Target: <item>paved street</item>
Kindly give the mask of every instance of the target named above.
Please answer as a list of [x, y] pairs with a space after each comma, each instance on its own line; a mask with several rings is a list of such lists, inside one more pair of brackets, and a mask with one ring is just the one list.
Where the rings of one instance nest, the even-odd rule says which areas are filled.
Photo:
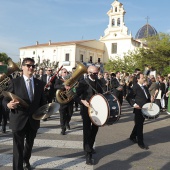
[[[98, 132], [95, 147], [97, 153], [93, 155], [94, 161], [94, 166], [89, 166], [85, 164], [85, 158], [82, 149], [82, 121], [79, 112], [75, 112], [72, 118], [71, 126], [71, 130], [67, 131], [67, 135], [60, 135], [59, 118], [58, 113], [54, 115], [46, 122], [41, 122], [41, 127], [38, 132], [35, 142], [31, 159], [31, 163], [35, 170], [61, 169], [76, 170], [124, 170], [170, 170], [170, 164], [169, 157], [170, 149], [170, 132], [169, 127], [170, 117], [165, 113], [161, 113], [159, 117], [155, 120], [145, 120], [144, 133], [145, 143], [148, 144], [150, 149], [146, 151], [141, 149], [135, 144], [134, 144], [128, 139], [133, 126], [133, 118], [132, 109], [125, 101], [122, 108], [122, 115], [120, 120], [116, 123], [114, 125], [101, 127]], [[6, 134], [0, 133], [0, 170], [12, 170], [12, 144], [11, 131], [8, 129]]]

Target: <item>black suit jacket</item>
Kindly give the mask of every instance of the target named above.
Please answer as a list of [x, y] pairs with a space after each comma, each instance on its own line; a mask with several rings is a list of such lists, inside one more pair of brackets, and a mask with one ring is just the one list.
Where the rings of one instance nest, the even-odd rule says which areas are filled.
[[[116, 78], [113, 78], [111, 83], [112, 87], [113, 94], [118, 98], [118, 99], [123, 101], [123, 95], [124, 95], [123, 91], [124, 90], [120, 91], [116, 89], [120, 86], [120, 84]], [[123, 88], [123, 87], [122, 86], [122, 88]]]
[[[89, 86], [91, 80], [88, 78], [85, 80], [83, 80], [79, 82], [79, 85], [76, 90], [77, 95], [76, 97], [78, 98], [76, 98], [79, 103], [80, 103], [80, 100], [86, 100], [88, 103], [90, 99], [95, 93], [95, 91], [91, 88], [90, 84]], [[102, 84], [100, 80], [96, 80], [96, 85], [95, 89], [98, 93], [102, 94], [103, 92], [102, 88]]]
[[[95, 93], [93, 89], [92, 89], [90, 85], [89, 85], [91, 80], [88, 78], [79, 82], [79, 85], [76, 90], [77, 95], [76, 95], [74, 99], [76, 99], [74, 100], [81, 104], [80, 107], [81, 107], [80, 112], [81, 115], [84, 115], [83, 118], [86, 123], [87, 120], [87, 123], [89, 119], [88, 112], [88, 108], [81, 103], [81, 100], [87, 100], [85, 101], [89, 102], [91, 98]], [[98, 93], [102, 94], [103, 92], [102, 87], [101, 89], [102, 84], [100, 80], [96, 80], [96, 85], [95, 89]]]
[[54, 86], [55, 90], [64, 89], [64, 79], [63, 81], [62, 77], [60, 77], [56, 79], [55, 82]]
[[[42, 75], [42, 76], [40, 80], [42, 80], [44, 84], [44, 86], [48, 83], [47, 80], [47, 74], [46, 74]], [[50, 83], [52, 83], [52, 85], [50, 85], [50, 89], [48, 89], [52, 92], [50, 93], [55, 93], [54, 86], [55, 80], [57, 78], [53, 78], [55, 79]], [[52, 76], [53, 75], [49, 76], [52, 77]]]
[[[102, 84], [102, 86], [105, 92], [108, 91], [112, 90], [111, 89], [111, 80], [110, 79], [106, 80], [105, 78], [101, 78], [100, 80]], [[107, 83], [108, 80], [109, 82], [108, 86], [106, 85]]]
[[143, 105], [149, 102], [150, 102], [150, 94], [147, 87], [145, 86], [144, 86], [146, 94], [147, 94], [148, 98], [146, 98], [146, 96], [143, 90], [140, 86], [139, 84], [135, 84], [132, 88], [131, 92], [128, 94], [126, 98], [129, 104], [133, 107], [133, 106], [135, 103], [141, 107], [141, 109]]
[[[12, 93], [24, 100], [29, 106], [27, 109], [23, 107], [17, 107], [17, 109], [12, 109], [10, 115], [10, 128], [14, 131], [18, 131], [23, 129], [28, 119], [32, 128], [36, 130], [38, 129], [40, 125], [40, 121], [38, 120], [34, 120], [32, 117], [33, 114], [37, 109], [45, 104], [46, 104], [46, 99], [44, 95], [44, 87], [42, 81], [38, 80], [39, 79], [34, 78], [34, 100], [31, 102], [29, 98], [27, 90], [24, 79], [23, 77], [19, 77], [15, 79], [12, 79], [9, 83], [9, 85], [7, 91], [11, 92]], [[7, 102], [8, 104], [10, 100], [8, 98], [4, 97], [3, 102], [4, 107], [7, 109]]]

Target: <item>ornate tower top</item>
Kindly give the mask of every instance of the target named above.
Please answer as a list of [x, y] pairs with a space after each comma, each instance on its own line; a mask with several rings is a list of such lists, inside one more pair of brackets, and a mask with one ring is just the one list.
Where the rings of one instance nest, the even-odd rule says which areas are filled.
[[[124, 16], [126, 12], [125, 11], [122, 3], [121, 3], [117, 0], [116, 0], [111, 4], [111, 8], [107, 13], [107, 14], [109, 17], [109, 22], [108, 26], [104, 32], [104, 34], [103, 38], [100, 39], [103, 39], [104, 37], [108, 37], [108, 35], [110, 36], [111, 34], [115, 36], [120, 36], [119, 37], [119, 38], [126, 36], [130, 37], [129, 36], [128, 33], [128, 29], [125, 25], [124, 20]], [[114, 37], [116, 38], [118, 37]]]

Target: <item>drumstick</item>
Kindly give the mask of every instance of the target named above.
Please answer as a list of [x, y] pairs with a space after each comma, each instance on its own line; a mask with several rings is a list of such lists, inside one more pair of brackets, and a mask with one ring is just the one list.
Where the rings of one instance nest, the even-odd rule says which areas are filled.
[[98, 113], [93, 107], [90, 103], [90, 106], [89, 106], [95, 113], [96, 115]]

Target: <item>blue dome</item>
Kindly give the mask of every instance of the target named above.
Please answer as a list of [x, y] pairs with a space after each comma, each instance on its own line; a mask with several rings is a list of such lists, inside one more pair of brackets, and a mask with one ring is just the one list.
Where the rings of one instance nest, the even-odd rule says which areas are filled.
[[157, 32], [155, 28], [148, 24], [145, 25], [141, 28], [140, 28], [135, 37], [135, 39], [140, 39], [145, 38], [149, 36], [152, 36], [157, 35]]

